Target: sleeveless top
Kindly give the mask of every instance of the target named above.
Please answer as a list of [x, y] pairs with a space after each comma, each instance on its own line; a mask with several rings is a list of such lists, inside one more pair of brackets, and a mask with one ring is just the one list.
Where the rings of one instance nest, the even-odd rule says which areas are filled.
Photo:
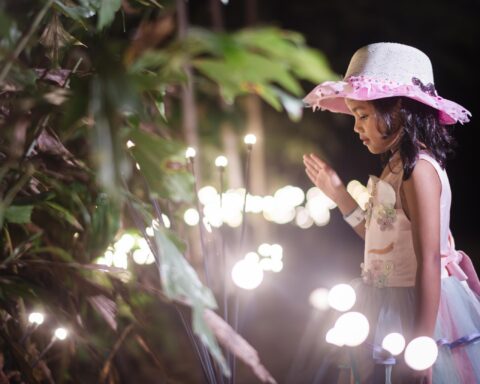
[[[411, 287], [415, 286], [417, 263], [413, 244], [411, 224], [402, 207], [400, 192], [403, 174], [403, 166], [398, 152], [390, 161], [390, 172], [381, 178], [371, 175], [367, 185], [370, 197], [366, 207], [365, 236], [365, 246], [364, 261], [361, 265], [363, 282], [379, 287]], [[453, 239], [449, 229], [451, 198], [451, 191], [447, 173], [432, 156], [425, 152], [420, 152], [419, 158], [427, 161], [435, 168], [441, 183], [440, 210], [440, 233], [441, 277], [447, 277], [453, 274], [461, 280], [467, 279], [458, 264], [462, 256], [459, 252], [455, 251]]]

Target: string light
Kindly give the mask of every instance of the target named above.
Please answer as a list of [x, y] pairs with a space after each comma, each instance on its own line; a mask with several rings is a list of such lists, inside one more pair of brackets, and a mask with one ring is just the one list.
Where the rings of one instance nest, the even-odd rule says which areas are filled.
[[253, 134], [247, 134], [244, 138], [244, 143], [248, 145], [249, 146], [251, 146], [255, 144], [257, 140], [255, 135]]
[[228, 159], [224, 156], [219, 156], [215, 159], [215, 163], [216, 167], [221, 168], [225, 168], [228, 164]]
[[196, 155], [196, 150], [192, 147], [188, 147], [186, 151], [185, 155], [187, 159], [193, 159]]
[[355, 303], [356, 299], [356, 295], [354, 289], [350, 285], [346, 284], [338, 284], [331, 288], [328, 295], [328, 301], [330, 306], [335, 309], [342, 312], [347, 311], [352, 308]]

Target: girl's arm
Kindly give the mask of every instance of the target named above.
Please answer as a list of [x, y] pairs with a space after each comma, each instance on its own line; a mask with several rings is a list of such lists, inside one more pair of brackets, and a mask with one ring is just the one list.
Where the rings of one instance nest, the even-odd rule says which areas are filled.
[[[343, 215], [346, 215], [350, 213], [359, 206], [347, 190], [345, 186], [335, 171], [326, 163], [317, 156], [313, 154], [308, 154], [303, 157], [306, 173], [315, 186], [319, 188], [331, 199], [335, 202]], [[363, 239], [365, 238], [365, 220], [364, 220], [352, 229]]]
[[419, 159], [410, 178], [402, 183], [402, 187], [405, 199], [404, 208], [411, 221], [413, 243], [417, 261], [416, 288], [417, 292], [415, 326], [413, 337], [424, 336], [433, 337], [440, 296], [440, 205], [441, 183], [438, 175], [435, 169], [428, 161]]

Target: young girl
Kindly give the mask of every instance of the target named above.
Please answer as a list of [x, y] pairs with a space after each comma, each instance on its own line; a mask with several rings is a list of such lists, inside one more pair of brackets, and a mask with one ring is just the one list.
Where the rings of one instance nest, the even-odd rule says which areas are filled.
[[[357, 205], [334, 170], [314, 154], [304, 155], [306, 172], [311, 181], [336, 202], [345, 219], [365, 241], [364, 261], [361, 266], [363, 277], [352, 282], [358, 296], [355, 310], [366, 315], [370, 323], [369, 337], [362, 348], [352, 348], [349, 361], [354, 382], [367, 383], [390, 382], [390, 374], [393, 383], [480, 383], [480, 341], [480, 315], [480, 283], [470, 260], [466, 254], [456, 250], [449, 227], [451, 192], [445, 168], [446, 158], [451, 150], [452, 140], [445, 125], [468, 122], [470, 113], [460, 105], [439, 96], [434, 88], [432, 67], [428, 57], [416, 48], [394, 43], [377, 43], [360, 48], [352, 58], [343, 81], [321, 83], [303, 99], [310, 107], [353, 115], [355, 119], [354, 130], [369, 151], [384, 158], [385, 167], [380, 177], [370, 176], [367, 187], [372, 197], [364, 209]], [[391, 332], [401, 333], [408, 341], [420, 336], [428, 336], [436, 339], [440, 353], [432, 369], [416, 372], [406, 367], [402, 357], [392, 358], [381, 349], [382, 339]]]

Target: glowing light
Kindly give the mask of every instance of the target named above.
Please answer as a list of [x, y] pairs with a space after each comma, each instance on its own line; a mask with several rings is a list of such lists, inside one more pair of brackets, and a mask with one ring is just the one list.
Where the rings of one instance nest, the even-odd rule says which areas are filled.
[[370, 199], [371, 196], [368, 191], [364, 191], [359, 194], [356, 200], [359, 205], [362, 209], [366, 209], [366, 205]]
[[251, 290], [256, 288], [260, 285], [263, 280], [263, 271], [259, 264], [257, 263], [250, 262], [244, 259], [242, 259], [235, 264], [231, 272], [234, 283], [239, 287], [247, 290]]
[[141, 168], [139, 164], [137, 163], [136, 162], [135, 167], [138, 169], [136, 170], [141, 170]]
[[28, 319], [29, 323], [37, 325], [37, 326], [42, 324], [44, 321], [44, 315], [41, 313], [37, 312], [33, 312], [29, 315]]
[[270, 254], [272, 258], [273, 259], [277, 260], [281, 260], [283, 257], [283, 248], [281, 245], [277, 244], [272, 244], [270, 247]]
[[272, 259], [268, 258], [264, 258], [260, 260], [259, 264], [261, 268], [265, 271], [271, 271], [273, 267], [273, 263]]
[[246, 205], [246, 212], [259, 213], [261, 213], [263, 209], [263, 199], [261, 196], [257, 196], [248, 194], [247, 196]]
[[217, 228], [222, 226], [223, 222], [222, 214], [222, 210], [218, 204], [209, 204], [204, 207], [204, 215], [210, 225]]
[[191, 159], [195, 157], [196, 155], [196, 150], [192, 147], [188, 147], [185, 153], [185, 155], [187, 159]]
[[246, 254], [244, 258], [247, 262], [258, 263], [260, 259], [258, 254], [255, 252], [250, 252]]
[[224, 156], [218, 156], [215, 160], [215, 165], [220, 168], [225, 168], [228, 164], [228, 159]]
[[329, 308], [328, 297], [328, 289], [324, 288], [318, 288], [311, 292], [311, 293], [309, 297], [309, 301], [311, 305], [315, 308], [319, 310], [326, 310]]
[[60, 327], [56, 329], [54, 333], [55, 338], [61, 340], [65, 340], [68, 336], [68, 332], [65, 328], [61, 327]]
[[277, 190], [274, 195], [274, 198], [279, 201], [279, 204], [286, 205], [290, 207], [294, 207], [299, 205], [303, 203], [305, 196], [303, 190], [298, 187], [288, 185], [284, 187]]
[[207, 218], [205, 217], [204, 216], [203, 221], [204, 226], [209, 233], [212, 233], [212, 229], [210, 224]]
[[404, 350], [405, 346], [405, 338], [399, 333], [391, 333], [387, 335], [383, 338], [382, 344], [382, 348], [389, 352], [394, 356], [398, 355]]
[[126, 144], [127, 148], [129, 148], [129, 149], [133, 147], [135, 147], [135, 143], [133, 141], [129, 140], [128, 140]]
[[154, 229], [151, 227], [147, 227], [145, 230], [146, 234], [150, 237], [153, 237], [154, 235]]
[[306, 195], [308, 201], [312, 200], [317, 199], [319, 200], [319, 204], [324, 206], [328, 209], [333, 209], [336, 207], [336, 203], [327, 196], [325, 194], [322, 190], [316, 187], [313, 187], [308, 190]]
[[328, 295], [328, 301], [330, 306], [335, 309], [342, 312], [347, 311], [352, 308], [355, 303], [356, 299], [356, 295], [354, 289], [350, 285], [346, 284], [338, 284], [331, 288]]
[[325, 200], [321, 196], [316, 196], [308, 201], [306, 205], [306, 209], [308, 210], [310, 215], [314, 221], [316, 225], [321, 226], [325, 225], [329, 222], [330, 218], [330, 210]]
[[140, 248], [136, 249], [133, 253], [133, 259], [135, 263], [140, 265], [151, 264], [155, 261], [155, 259], [153, 255], [150, 250], [151, 249]]
[[290, 204], [286, 204], [281, 200], [275, 198], [271, 196], [265, 196], [263, 199], [263, 215], [267, 220], [272, 221], [279, 224], [285, 224], [291, 221], [295, 218], [295, 209]]
[[258, 250], [259, 254], [266, 257], [266, 256], [270, 256], [270, 251], [271, 245], [267, 243], [262, 243], [258, 248]]
[[341, 315], [337, 320], [335, 324], [335, 329], [342, 335], [343, 339], [345, 345], [353, 347], [361, 344], [365, 341], [368, 336], [369, 332], [369, 323], [367, 318], [362, 314], [358, 312], [348, 312]]
[[125, 233], [124, 233], [116, 243], [115, 241], [114, 248], [116, 253], [128, 253], [133, 247], [135, 243], [135, 239], [131, 234]]
[[357, 197], [365, 188], [358, 180], [351, 180], [347, 185], [347, 191], [355, 200]]
[[184, 214], [184, 221], [185, 221], [187, 225], [194, 226], [198, 224], [200, 218], [197, 210], [193, 208], [190, 208], [186, 210]]
[[279, 272], [283, 269], [283, 262], [280, 260], [278, 260], [272, 259], [272, 263], [271, 268], [272, 272], [278, 273]]
[[113, 266], [117, 267], [118, 268], [127, 269], [128, 265], [127, 254], [122, 252], [117, 252], [117, 251], [113, 253]]
[[76, 231], [73, 236], [75, 238], [73, 239], [78, 239], [79, 235], [78, 231], [77, 233]]
[[204, 205], [212, 204], [217, 203], [219, 204], [220, 197], [216, 189], [212, 186], [206, 186], [201, 188], [198, 192], [198, 197], [200, 202]]
[[342, 336], [340, 332], [334, 327], [327, 332], [327, 333], [325, 338], [326, 342], [340, 347], [344, 345], [343, 337]]
[[296, 210], [295, 222], [297, 226], [303, 229], [306, 229], [311, 227], [314, 223], [314, 222], [309, 213], [307, 209], [303, 207], [297, 207]]
[[167, 215], [163, 214], [161, 215], [165, 228], [169, 228], [171, 227], [171, 223]]
[[244, 138], [244, 140], [245, 144], [249, 145], [253, 145], [255, 144], [257, 140], [255, 135], [253, 134], [247, 134]]
[[421, 371], [427, 369], [432, 366], [435, 362], [438, 356], [438, 348], [436, 343], [431, 337], [422, 336], [414, 339], [408, 344], [405, 350], [404, 356], [406, 364], [411, 368], [415, 370]]

